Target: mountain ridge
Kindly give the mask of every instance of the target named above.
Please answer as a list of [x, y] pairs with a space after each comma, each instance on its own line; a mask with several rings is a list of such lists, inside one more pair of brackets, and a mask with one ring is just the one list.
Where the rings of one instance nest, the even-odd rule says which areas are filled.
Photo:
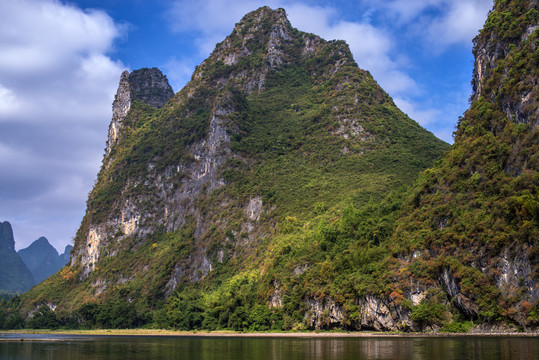
[[34, 279], [34, 283], [37, 284], [44, 280], [58, 271], [69, 261], [69, 256], [72, 246], [67, 244], [63, 254], [59, 254], [57, 250], [49, 243], [47, 238], [43, 237], [40, 237], [27, 247], [17, 252], [32, 274]]

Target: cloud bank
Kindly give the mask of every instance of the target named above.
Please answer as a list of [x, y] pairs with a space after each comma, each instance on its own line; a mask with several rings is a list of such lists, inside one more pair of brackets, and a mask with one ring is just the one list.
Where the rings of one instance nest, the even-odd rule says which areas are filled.
[[12, 222], [18, 248], [24, 247], [43, 234], [61, 251], [74, 234], [83, 214], [81, 206], [85, 201], [99, 167], [105, 143], [104, 139], [111, 114], [111, 104], [120, 74], [124, 66], [107, 55], [112, 49], [114, 41], [122, 35], [124, 29], [102, 11], [87, 11], [52, 0], [5, 0], [0, 3], [0, 167], [0, 220]]

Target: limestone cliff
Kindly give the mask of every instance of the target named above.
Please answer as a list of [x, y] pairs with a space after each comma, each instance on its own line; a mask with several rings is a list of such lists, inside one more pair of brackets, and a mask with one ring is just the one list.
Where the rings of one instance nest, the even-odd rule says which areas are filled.
[[[536, 0], [512, 4], [510, 8], [498, 1], [486, 22], [485, 27], [475, 40], [474, 54], [475, 58], [475, 64], [472, 84], [474, 92], [472, 96], [472, 101], [476, 101], [483, 97], [500, 104], [509, 121], [520, 123], [530, 123], [538, 125], [539, 113], [539, 87], [537, 73], [536, 53], [537, 49], [536, 31], [538, 27], [536, 13], [538, 4]], [[506, 86], [509, 81], [514, 86]]]
[[169, 100], [174, 96], [174, 92], [167, 79], [158, 68], [154, 68], [150, 69], [145, 68], [129, 73], [127, 70], [122, 73], [112, 109], [112, 120], [109, 128], [109, 132], [105, 155], [109, 154], [118, 137], [122, 123], [127, 115], [133, 101], [138, 100], [150, 106], [157, 108], [161, 108]]
[[[284, 10], [264, 7], [246, 15], [203, 63], [196, 68], [190, 82], [170, 99], [167, 94], [157, 103], [150, 98], [153, 93], [168, 94], [166, 82], [157, 70], [123, 73], [114, 103], [106, 153], [95, 185], [89, 196], [86, 213], [76, 236], [70, 266], [28, 295], [24, 304], [27, 313], [40, 304], [31, 301], [32, 296], [70, 312], [87, 303], [98, 308], [119, 303], [131, 304], [147, 314], [144, 321], [172, 327], [185, 328], [242, 328], [248, 323], [267, 328], [333, 327], [391, 329], [416, 329], [407, 306], [394, 305], [388, 299], [373, 295], [382, 291], [375, 275], [387, 250], [384, 240], [389, 236], [405, 186], [414, 182], [420, 172], [433, 164], [449, 147], [400, 111], [371, 75], [358, 67], [344, 41], [326, 41], [315, 35], [301, 32], [291, 26]], [[63, 289], [52, 294], [49, 289]]]
[[539, 18], [537, 1], [496, 1], [483, 29], [475, 39], [474, 54], [476, 59], [473, 82], [474, 91], [470, 108], [460, 120], [456, 131], [455, 144], [440, 164], [424, 173], [398, 223], [394, 237], [397, 274], [393, 279], [402, 293], [409, 297], [414, 291], [426, 295], [426, 299], [432, 306], [445, 304], [464, 319], [481, 319], [490, 326], [497, 321], [522, 329], [538, 326], [537, 309], [539, 298], [537, 242], [539, 238], [539, 189], [538, 35]]

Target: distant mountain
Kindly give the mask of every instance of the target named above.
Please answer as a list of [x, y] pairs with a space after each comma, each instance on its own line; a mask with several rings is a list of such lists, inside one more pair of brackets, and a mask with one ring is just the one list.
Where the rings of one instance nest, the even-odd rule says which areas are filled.
[[12, 228], [10, 222], [0, 222], [0, 290], [6, 290], [16, 292], [22, 292], [26, 291], [32, 287], [34, 283], [33, 275], [15, 250], [15, 246]]
[[69, 262], [70, 258], [70, 253], [73, 247], [74, 246], [68, 245], [67, 245], [64, 250], [64, 253], [60, 255], [61, 260], [62, 262], [62, 266], [63, 266]]
[[58, 271], [69, 261], [69, 254], [72, 247], [70, 245], [66, 246], [65, 252], [63, 254], [59, 255], [57, 251], [48, 241], [45, 237], [41, 237], [36, 240], [27, 248], [19, 250], [18, 254], [31, 272], [34, 278], [36, 284], [39, 283]]

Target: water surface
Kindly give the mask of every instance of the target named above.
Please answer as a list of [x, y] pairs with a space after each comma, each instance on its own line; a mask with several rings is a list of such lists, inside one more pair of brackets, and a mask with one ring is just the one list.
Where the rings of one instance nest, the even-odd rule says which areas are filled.
[[458, 360], [475, 359], [513, 359], [535, 360], [539, 359], [539, 337], [398, 337], [334, 338], [299, 338], [193, 337], [169, 336], [164, 337], [148, 336], [109, 336], [0, 334], [0, 359], [26, 360], [41, 359], [61, 360], [68, 359], [122, 360], [127, 359], [210, 359], [229, 360], [250, 359], [254, 360], [287, 359], [353, 359], [357, 360], [370, 359], [393, 359], [397, 360], [418, 359]]

